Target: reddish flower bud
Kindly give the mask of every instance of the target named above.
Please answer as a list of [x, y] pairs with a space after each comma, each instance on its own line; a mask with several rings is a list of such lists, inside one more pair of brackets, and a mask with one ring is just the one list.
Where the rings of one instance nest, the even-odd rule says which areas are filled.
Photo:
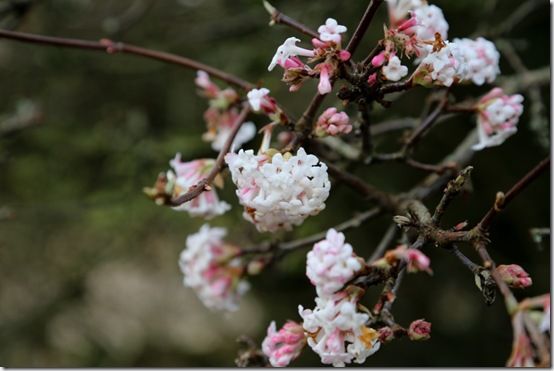
[[509, 265], [499, 265], [496, 269], [496, 271], [507, 285], [513, 288], [524, 288], [532, 285], [532, 280], [526, 271], [523, 270], [523, 268], [515, 264]]
[[408, 331], [408, 335], [411, 340], [416, 341], [423, 340], [427, 340], [430, 338], [431, 328], [431, 323], [421, 319], [414, 321], [410, 324]]
[[394, 334], [391, 328], [387, 326], [380, 328], [378, 331], [379, 338], [379, 342], [384, 343], [390, 342], [390, 341], [394, 339]]

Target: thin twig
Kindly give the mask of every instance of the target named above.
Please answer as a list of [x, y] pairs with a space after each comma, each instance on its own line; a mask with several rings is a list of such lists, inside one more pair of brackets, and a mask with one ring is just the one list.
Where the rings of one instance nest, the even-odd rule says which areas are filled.
[[397, 232], [398, 228], [395, 224], [391, 224], [386, 231], [377, 247], [373, 252], [371, 256], [367, 260], [368, 264], [372, 263], [381, 257], [394, 238]]
[[233, 128], [228, 137], [224, 145], [220, 151], [216, 160], [213, 168], [206, 177], [193, 186], [184, 194], [175, 199], [171, 199], [169, 202], [171, 206], [177, 206], [182, 204], [195, 198], [203, 192], [210, 189], [211, 184], [215, 178], [223, 168], [225, 155], [229, 152], [232, 144], [246, 117], [250, 111], [249, 104], [244, 104], [243, 108], [233, 124]]
[[46, 36], [14, 31], [0, 30], [0, 38], [13, 40], [30, 43], [88, 50], [103, 51], [109, 54], [114, 54], [119, 53], [135, 55], [164, 62], [178, 65], [189, 69], [198, 70], [202, 70], [214, 77], [233, 85], [249, 90], [256, 86], [238, 77], [218, 69], [188, 58], [165, 52], [158, 51], [120, 42], [116, 42], [106, 39], [99, 41], [94, 41]]
[[300, 22], [288, 16], [277, 9], [272, 5], [268, 1], [264, 0], [264, 6], [270, 15], [271, 19], [270, 25], [276, 24], [280, 24], [285, 25], [300, 32], [305, 34], [313, 38], [319, 38], [319, 34]]
[[354, 53], [362, 39], [368, 28], [378, 8], [384, 0], [371, 0], [371, 1], [363, 15], [346, 48], [346, 50], [352, 54]]

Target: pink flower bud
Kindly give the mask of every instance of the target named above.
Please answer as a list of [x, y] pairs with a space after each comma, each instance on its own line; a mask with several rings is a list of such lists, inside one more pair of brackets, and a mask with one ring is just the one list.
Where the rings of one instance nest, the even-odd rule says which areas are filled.
[[415, 249], [409, 248], [406, 252], [408, 267], [407, 266], [408, 272], [426, 271], [430, 273], [430, 259], [424, 254], [420, 251]]
[[379, 338], [379, 342], [384, 343], [390, 342], [390, 341], [394, 339], [394, 334], [391, 328], [387, 326], [380, 328], [378, 331]]
[[348, 61], [350, 59], [351, 55], [351, 53], [345, 50], [341, 50], [339, 53], [339, 59], [343, 61]]
[[262, 350], [266, 356], [268, 356], [270, 363], [273, 367], [285, 367], [293, 360], [298, 357], [306, 342], [304, 331], [302, 325], [292, 321], [288, 321], [279, 331], [276, 331], [276, 326], [274, 321], [272, 321], [267, 330], [267, 335], [262, 344]]
[[332, 88], [330, 80], [330, 70], [329, 65], [325, 63], [321, 63], [319, 66], [320, 76], [320, 80], [318, 86], [318, 90], [319, 94], [323, 95], [327, 94], [331, 92]]
[[507, 285], [513, 288], [524, 288], [532, 285], [532, 280], [529, 276], [527, 272], [523, 270], [523, 268], [515, 264], [509, 265], [501, 265], [497, 266], [496, 271]]
[[431, 323], [426, 321], [422, 319], [417, 320], [412, 322], [409, 327], [408, 332], [409, 339], [414, 341], [427, 340], [430, 338], [431, 328]]
[[377, 81], [377, 73], [372, 73], [368, 78], [367, 82], [369, 86], [370, 86], [374, 85]]
[[313, 38], [311, 41], [313, 46], [316, 48], [321, 48], [323, 49], [329, 46], [329, 44], [322, 41], [317, 38]]
[[317, 136], [321, 136], [330, 135], [334, 136], [340, 134], [346, 134], [352, 131], [352, 126], [350, 123], [348, 115], [344, 112], [337, 112], [337, 108], [332, 107], [325, 110], [320, 116], [317, 121], [316, 126], [315, 132]]
[[385, 51], [383, 51], [371, 59], [371, 62], [372, 66], [376, 67], [380, 67], [381, 66], [385, 63], [386, 59], [386, 55]]

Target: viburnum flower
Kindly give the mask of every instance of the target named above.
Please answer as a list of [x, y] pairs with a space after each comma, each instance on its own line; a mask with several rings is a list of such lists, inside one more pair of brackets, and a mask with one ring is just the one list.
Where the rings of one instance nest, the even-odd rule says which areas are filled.
[[350, 122], [349, 116], [344, 112], [340, 112], [334, 107], [330, 107], [325, 110], [319, 117], [316, 123], [315, 131], [315, 135], [320, 137], [328, 135], [335, 136], [341, 134], [349, 134], [352, 130], [352, 126]]
[[394, 26], [408, 16], [410, 12], [418, 8], [422, 7], [426, 5], [426, 0], [386, 0], [388, 8], [390, 23]]
[[277, 108], [275, 100], [269, 96], [270, 90], [266, 88], [262, 88], [258, 89], [252, 89], [247, 93], [247, 97], [250, 105], [255, 112], [262, 111], [268, 114], [274, 113]]
[[343, 233], [338, 232], [334, 229], [328, 229], [325, 240], [322, 240], [315, 244], [312, 249], [307, 255], [307, 268], [306, 273], [311, 282], [316, 288], [317, 293], [321, 297], [328, 296], [333, 294], [344, 286], [344, 284], [353, 278], [356, 272], [362, 268], [363, 260], [354, 254], [352, 246], [345, 242], [345, 237]]
[[424, 271], [431, 273], [430, 264], [430, 260], [427, 256], [417, 249], [409, 248], [405, 245], [401, 245], [396, 248], [392, 250], [387, 251], [384, 257], [384, 259], [389, 265], [393, 265], [402, 260], [407, 263], [407, 271], [411, 273], [415, 272]]
[[506, 364], [507, 367], [536, 367], [536, 364], [534, 360], [534, 351], [531, 342], [531, 340], [526, 333], [523, 323], [523, 318], [524, 312], [518, 311], [513, 315], [512, 320], [513, 335], [512, 352]]
[[492, 83], [500, 72], [499, 65], [500, 54], [493, 43], [479, 36], [476, 40], [466, 39], [454, 39], [453, 41], [458, 47], [463, 59], [463, 62], [467, 67], [466, 75], [464, 76], [464, 80], [470, 80], [477, 85], [483, 85], [485, 82]]
[[380, 345], [378, 332], [372, 328], [368, 328], [365, 324], [369, 318], [368, 314], [357, 312], [357, 299], [350, 297], [344, 291], [327, 298], [317, 297], [315, 310], [305, 309], [300, 305], [299, 312], [304, 321], [303, 325], [308, 337], [308, 345], [320, 356], [322, 364], [331, 364], [335, 367], [342, 367], [351, 362], [362, 363], [379, 349]]
[[272, 321], [267, 330], [267, 335], [262, 344], [262, 350], [269, 359], [271, 366], [276, 367], [284, 367], [288, 366], [290, 362], [299, 356], [306, 343], [306, 339], [302, 325], [290, 320], [278, 331], [276, 329], [276, 325], [274, 321]]
[[330, 79], [332, 67], [327, 63], [321, 63], [315, 67], [319, 72], [320, 76], [319, 79], [318, 90], [319, 94], [324, 95], [329, 93], [332, 91], [332, 87]]
[[487, 147], [497, 146], [501, 144], [509, 137], [517, 132], [517, 125], [519, 118], [523, 112], [523, 107], [522, 103], [524, 99], [521, 95], [517, 94], [509, 96], [505, 94], [501, 88], [494, 88], [487, 94], [481, 98], [477, 106], [478, 114], [477, 122], [478, 127], [479, 142], [471, 148], [474, 150], [481, 150]]
[[[211, 143], [212, 150], [220, 151], [226, 142], [234, 126], [239, 115], [238, 109], [234, 108], [222, 111], [211, 107], [204, 114], [204, 118], [207, 123], [208, 131], [203, 134], [202, 139]], [[244, 122], [235, 137], [232, 144], [232, 148], [238, 149], [245, 143], [251, 140], [256, 135], [256, 125], [252, 122]]]
[[524, 269], [520, 266], [515, 264], [509, 265], [500, 265], [496, 267], [496, 271], [505, 283], [509, 286], [513, 288], [523, 288], [528, 287], [532, 285], [532, 279]]
[[296, 43], [301, 40], [295, 37], [290, 37], [280, 46], [278, 48], [269, 66], [268, 67], [268, 71], [272, 71], [277, 64], [278, 64], [284, 67], [286, 62], [289, 58], [299, 56], [310, 57], [314, 57], [314, 51], [297, 46]]
[[216, 98], [220, 90], [216, 84], [212, 82], [208, 74], [204, 71], [197, 71], [197, 76], [195, 80], [195, 84], [202, 89], [202, 93], [209, 98]]
[[184, 276], [184, 285], [194, 289], [205, 306], [211, 309], [232, 311], [238, 309], [238, 299], [248, 290], [249, 284], [242, 277], [244, 268], [240, 259], [234, 258], [240, 250], [237, 246], [227, 244], [222, 240], [227, 231], [223, 228], [211, 228], [205, 223], [197, 233], [188, 236], [186, 242], [186, 248], [181, 252], [179, 265]]
[[419, 40], [434, 40], [437, 32], [443, 40], [446, 40], [449, 26], [441, 9], [435, 5], [423, 5], [425, 6], [416, 7], [413, 11], [413, 16], [417, 19], [416, 35]]
[[387, 65], [382, 67], [382, 72], [384, 76], [387, 80], [396, 82], [397, 81], [404, 77], [408, 74], [408, 68], [402, 65], [400, 59], [396, 56], [392, 56], [388, 61]]
[[414, 341], [427, 340], [430, 338], [431, 328], [431, 323], [428, 322], [422, 319], [417, 320], [412, 322], [409, 327], [408, 332], [409, 339]]
[[[177, 153], [174, 159], [169, 162], [174, 171], [167, 171], [168, 182], [173, 185], [172, 194], [175, 198], [189, 191], [190, 188], [206, 177], [215, 165], [215, 160], [211, 159], [201, 159], [188, 162], [181, 162], [181, 153]], [[193, 199], [173, 208], [178, 211], [186, 211], [192, 216], [200, 216], [209, 219], [222, 214], [230, 209], [230, 205], [223, 201], [220, 201], [214, 188], [203, 192]]]
[[346, 33], [347, 29], [344, 25], [339, 25], [337, 21], [332, 18], [328, 18], [325, 23], [318, 28], [319, 39], [325, 42], [331, 42], [335, 44], [340, 46], [341, 42], [341, 33]]
[[237, 153], [228, 153], [225, 158], [237, 189], [236, 193], [240, 202], [245, 208], [243, 215], [245, 219], [255, 224], [260, 232], [272, 232], [282, 229], [290, 230], [294, 225], [300, 225], [308, 216], [317, 214], [325, 208], [325, 201], [329, 195], [330, 185], [326, 165], [320, 162], [316, 156], [306, 153], [304, 149], [300, 148], [296, 155], [276, 153], [272, 156], [266, 153], [255, 155], [253, 150], [241, 150]]
[[462, 61], [462, 57], [456, 45], [456, 44], [446, 41], [440, 50], [434, 51], [428, 54], [421, 62], [414, 74], [414, 82], [427, 87], [434, 85], [445, 86], [449, 87], [455, 82], [462, 80], [466, 73]]

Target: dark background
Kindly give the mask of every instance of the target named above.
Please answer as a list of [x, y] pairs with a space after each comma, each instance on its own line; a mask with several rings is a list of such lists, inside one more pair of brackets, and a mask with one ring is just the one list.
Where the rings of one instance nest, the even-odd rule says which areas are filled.
[[[0, 41], [1, 123], [10, 119], [21, 105], [30, 100], [41, 113], [40, 124], [0, 137], [0, 266], [0, 365], [9, 366], [232, 366], [237, 349], [235, 338], [244, 333], [261, 342], [270, 319], [281, 325], [287, 318], [298, 320], [297, 305], [313, 308], [315, 292], [304, 275], [305, 249], [292, 254], [264, 274], [250, 279], [253, 288], [245, 297], [238, 312], [228, 315], [206, 311], [191, 290], [182, 286], [177, 260], [187, 235], [196, 231], [204, 222], [153, 204], [142, 193], [178, 150], [187, 159], [216, 156], [209, 145], [199, 139], [205, 127], [201, 117], [207, 103], [195, 94], [194, 71], [135, 57]], [[268, 73], [266, 68], [275, 50], [285, 38], [294, 35], [309, 40], [281, 26], [267, 27], [268, 17], [260, 1], [188, 0], [149, 1], [145, 0], [37, 0], [16, 28], [25, 32], [96, 40], [105, 37], [192, 57], [268, 87], [289, 110], [299, 116], [315, 88], [309, 83], [296, 94], [289, 95], [278, 70]], [[411, 275], [404, 281], [393, 311], [402, 325], [420, 317], [434, 323], [431, 341], [415, 343], [402, 339], [385, 346], [365, 363], [369, 366], [502, 366], [511, 351], [511, 326], [500, 297], [492, 307], [486, 307], [470, 273], [449, 253], [428, 247], [434, 275]], [[525, 112], [519, 124], [519, 132], [502, 146], [478, 152], [473, 160], [473, 193], [456, 200], [446, 215], [445, 226], [465, 220], [475, 224], [491, 204], [497, 190], [505, 190], [549, 152], [549, 80], [539, 89], [543, 106], [542, 116], [529, 114], [531, 100], [525, 91]], [[520, 263], [533, 277], [534, 285], [517, 297], [534, 296], [550, 290], [549, 238], [538, 244], [531, 239], [529, 228], [550, 226], [549, 178], [545, 175], [525, 191], [494, 222], [490, 252], [499, 263]], [[497, 37], [513, 45], [530, 71], [550, 65], [549, 8], [547, 1], [529, 1], [532, 11]], [[504, 21], [520, 5], [521, 1], [437, 1], [450, 24], [449, 38], [483, 34]], [[282, 1], [273, 5], [314, 28], [332, 16], [352, 32], [368, 1]], [[347, 188], [335, 186], [323, 212], [285, 236], [291, 239], [328, 228], [369, 207]], [[452, 150], [475, 124], [475, 117], [461, 116], [438, 126], [423, 140], [415, 157], [423, 161], [437, 161]], [[426, 174], [399, 164], [358, 167], [356, 174], [392, 193], [408, 190]], [[243, 219], [230, 181], [221, 195], [234, 209], [210, 224], [229, 227], [229, 240], [248, 246], [265, 238]], [[369, 256], [388, 225], [388, 217], [381, 217], [345, 234], [359, 256]], [[375, 111], [375, 123], [387, 118], [419, 115], [427, 90], [420, 88], [401, 96], [388, 111]], [[386, 12], [383, 6], [358, 51], [362, 59], [381, 35]], [[459, 97], [483, 95], [490, 87], [457, 87], [452, 91]], [[318, 358], [308, 349], [294, 365], [318, 366]], [[383, 151], [395, 149], [400, 132], [377, 144]], [[505, 76], [513, 76], [514, 71], [503, 55], [500, 68]], [[3, 27], [13, 27], [13, 21], [4, 19]], [[465, 247], [468, 256], [477, 259], [474, 253]], [[435, 206], [436, 196], [426, 204]], [[260, 126], [264, 118], [254, 118]]]

